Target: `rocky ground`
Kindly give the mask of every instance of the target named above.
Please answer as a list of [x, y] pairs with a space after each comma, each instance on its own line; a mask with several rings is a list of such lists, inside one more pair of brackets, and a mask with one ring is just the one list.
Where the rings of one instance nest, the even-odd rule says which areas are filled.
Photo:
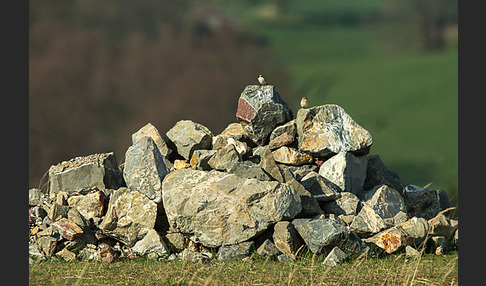
[[323, 264], [334, 266], [351, 257], [364, 254], [372, 256], [401, 252], [414, 256], [421, 255], [421, 250], [443, 254], [458, 240], [458, 221], [447, 217], [451, 210], [446, 191], [421, 188], [414, 185], [403, 185], [398, 174], [387, 169], [379, 156], [369, 154], [372, 144], [372, 135], [357, 123], [339, 106], [331, 104], [299, 109], [295, 115], [271, 85], [245, 87], [239, 99], [236, 114], [237, 122], [229, 124], [221, 134], [215, 135], [204, 125], [183, 119], [163, 135], [150, 122], [132, 135], [133, 145], [126, 151], [124, 164], [119, 165], [113, 153], [104, 153], [75, 158], [52, 166], [49, 170], [49, 184], [45, 190], [29, 189], [29, 247], [30, 263], [48, 259], [99, 261], [109, 262], [140, 257], [159, 260], [179, 259], [207, 264], [214, 260], [249, 260], [253, 254], [272, 260], [292, 262], [299, 258], [299, 253], [309, 251], [325, 258]]

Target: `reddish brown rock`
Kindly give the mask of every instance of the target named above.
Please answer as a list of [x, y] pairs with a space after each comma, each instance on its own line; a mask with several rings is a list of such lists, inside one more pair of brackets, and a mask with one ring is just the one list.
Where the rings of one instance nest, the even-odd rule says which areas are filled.
[[255, 143], [259, 145], [266, 144], [270, 135], [276, 126], [283, 124], [293, 119], [293, 113], [279, 95], [273, 86], [269, 85], [262, 86], [254, 85], [249, 85], [242, 92], [238, 101], [238, 106], [236, 114], [237, 120], [241, 122], [250, 139]]

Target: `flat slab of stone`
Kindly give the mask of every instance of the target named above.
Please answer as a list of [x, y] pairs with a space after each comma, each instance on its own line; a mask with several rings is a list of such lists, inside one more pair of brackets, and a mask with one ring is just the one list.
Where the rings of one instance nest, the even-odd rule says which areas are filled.
[[50, 186], [49, 193], [51, 197], [55, 197], [60, 192], [66, 192], [70, 194], [78, 192], [83, 189], [89, 189], [93, 188], [104, 189], [116, 189], [124, 185], [122, 172], [118, 168], [118, 164], [115, 156], [112, 151], [108, 153], [99, 153], [86, 156], [76, 157], [67, 161], [62, 162], [49, 168], [49, 184]]

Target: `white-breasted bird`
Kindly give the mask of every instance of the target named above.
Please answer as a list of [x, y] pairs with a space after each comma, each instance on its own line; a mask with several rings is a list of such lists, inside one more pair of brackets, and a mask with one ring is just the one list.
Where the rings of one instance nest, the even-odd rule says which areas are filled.
[[300, 104], [302, 108], [306, 108], [308, 106], [307, 99], [306, 97], [302, 97], [301, 102], [300, 100]]
[[261, 75], [259, 75], [258, 80], [258, 81], [261, 85], [265, 85], [267, 84], [265, 78]]

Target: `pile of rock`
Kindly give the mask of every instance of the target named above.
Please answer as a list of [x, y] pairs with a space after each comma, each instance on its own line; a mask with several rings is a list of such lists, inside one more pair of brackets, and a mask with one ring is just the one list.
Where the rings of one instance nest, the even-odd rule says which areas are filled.
[[272, 85], [257, 86], [249, 85], [240, 95], [236, 117], [238, 122], [230, 124], [216, 137], [206, 126], [187, 120], [181, 120], [163, 136], [150, 122], [132, 135], [133, 145], [126, 151], [124, 164], [119, 165], [113, 152], [74, 158], [50, 167], [48, 190], [29, 189], [30, 256], [32, 260], [50, 258], [113, 261], [117, 259], [144, 256], [155, 259], [180, 259], [204, 263], [216, 259], [250, 259], [251, 254], [282, 261], [293, 261], [306, 250], [325, 257], [324, 264], [334, 265], [353, 255], [365, 253], [391, 253], [404, 250], [411, 255], [423, 245], [439, 253], [447, 251], [453, 237], [457, 237], [458, 221], [445, 217], [449, 207], [448, 195], [442, 190], [430, 190], [411, 185], [404, 186], [397, 174], [387, 169], [378, 155], [368, 155], [372, 142], [372, 134], [356, 123], [340, 106], [328, 104], [299, 110], [295, 117]]

